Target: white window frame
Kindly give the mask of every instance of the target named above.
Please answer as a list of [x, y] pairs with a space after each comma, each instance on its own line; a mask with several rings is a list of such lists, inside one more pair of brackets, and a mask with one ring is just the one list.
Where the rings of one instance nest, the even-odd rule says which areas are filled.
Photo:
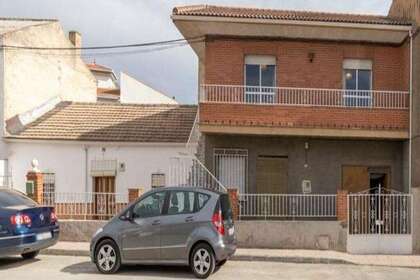
[[[343, 62], [342, 76], [343, 78], [343, 90], [345, 90], [345, 94], [343, 96], [344, 102], [349, 99], [353, 99], [358, 100], [365, 99], [369, 100], [369, 104], [367, 106], [349, 105], [349, 107], [372, 107], [372, 101], [373, 79], [373, 64], [372, 60], [364, 59], [345, 59]], [[358, 95], [357, 93], [359, 90], [359, 70], [370, 70], [370, 91], [369, 95], [363, 96]], [[346, 70], [356, 70], [356, 90], [351, 90], [346, 88]]]
[[[250, 103], [274, 103], [275, 90], [270, 90], [270, 88], [275, 88], [277, 84], [277, 61], [275, 56], [269, 55], [246, 55], [244, 61], [244, 84], [246, 89], [244, 95], [251, 96], [251, 100], [255, 101]], [[263, 87], [261, 83], [262, 83], [262, 66], [267, 66], [270, 65], [274, 66], [274, 87]], [[247, 65], [259, 65], [259, 86], [247, 86]], [[248, 91], [248, 88], [252, 87], [260, 88], [255, 91]], [[269, 100], [271, 99], [266, 98], [271, 96], [272, 102], [264, 102], [263, 97]]]

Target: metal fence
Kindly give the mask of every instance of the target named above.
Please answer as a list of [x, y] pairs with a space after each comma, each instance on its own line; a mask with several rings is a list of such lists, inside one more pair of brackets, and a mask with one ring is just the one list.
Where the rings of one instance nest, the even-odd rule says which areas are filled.
[[411, 234], [412, 230], [411, 224], [412, 216], [412, 197], [410, 194], [396, 193], [377, 193], [371, 194], [362, 193], [360, 194], [351, 194], [348, 196], [349, 234], [354, 235], [372, 235], [389, 234], [394, 235]]
[[181, 157], [174, 157], [170, 159], [170, 166], [168, 182], [169, 186], [182, 186], [202, 188], [210, 189], [225, 192], [226, 188], [197, 158], [190, 156], [183, 156]]
[[109, 219], [121, 211], [128, 203], [128, 193], [71, 193], [49, 192], [44, 192], [42, 198], [42, 205], [53, 206], [59, 219], [83, 219], [104, 220]]
[[200, 102], [213, 103], [228, 103], [251, 104], [278, 105], [303, 106], [338, 107], [357, 108], [370, 108], [393, 109], [409, 109], [409, 93], [405, 91], [350, 90], [342, 89], [327, 89], [305, 88], [275, 87], [262, 87], [244, 86], [222, 85], [202, 85], [200, 92]]
[[239, 194], [239, 219], [249, 219], [262, 218], [266, 219], [279, 218], [336, 218], [336, 194], [276, 194]]

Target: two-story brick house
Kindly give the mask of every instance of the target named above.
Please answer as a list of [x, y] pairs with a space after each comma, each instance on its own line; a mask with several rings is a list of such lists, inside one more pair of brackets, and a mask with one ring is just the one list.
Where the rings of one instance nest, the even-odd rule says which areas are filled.
[[[334, 195], [341, 191], [370, 194], [380, 189], [391, 189], [395, 192], [408, 193], [410, 189], [410, 99], [412, 59], [411, 43], [413, 24], [411, 20], [398, 16], [357, 15], [198, 5], [174, 8], [172, 18], [175, 24], [185, 38], [205, 37], [204, 43], [191, 44], [199, 59], [199, 129], [202, 134], [199, 156], [223, 185], [237, 187], [246, 200], [242, 206], [250, 216], [265, 216], [267, 212], [274, 217], [286, 217], [283, 207], [290, 209], [295, 200], [284, 202], [277, 195], [297, 195], [298, 206], [322, 214], [323, 208], [337, 208], [333, 201], [329, 204], [327, 195]], [[303, 194], [325, 195], [321, 198], [311, 197], [301, 203], [298, 196]], [[264, 203], [257, 197], [262, 194], [266, 194]]]

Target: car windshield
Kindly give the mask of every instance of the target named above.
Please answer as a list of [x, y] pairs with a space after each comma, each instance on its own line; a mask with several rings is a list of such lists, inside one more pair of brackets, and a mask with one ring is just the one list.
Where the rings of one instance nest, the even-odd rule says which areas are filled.
[[27, 197], [17, 192], [7, 191], [0, 191], [0, 207], [22, 206], [35, 206], [36, 204], [34, 201]]

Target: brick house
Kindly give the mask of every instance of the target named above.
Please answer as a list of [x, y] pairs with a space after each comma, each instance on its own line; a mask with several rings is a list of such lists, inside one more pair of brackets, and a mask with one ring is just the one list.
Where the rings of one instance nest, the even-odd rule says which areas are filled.
[[[200, 5], [173, 8], [172, 20], [185, 38], [204, 37], [204, 43], [190, 44], [199, 58], [199, 127], [201, 138], [198, 156], [225, 187], [238, 187], [241, 218], [281, 220], [299, 219], [310, 220], [343, 220], [347, 225], [347, 234], [357, 237], [354, 252], [363, 252], [364, 242], [371, 242], [372, 234], [386, 236], [412, 233], [411, 227], [400, 231], [388, 228], [387, 209], [406, 222], [411, 219], [410, 210], [411, 174], [413, 150], [410, 125], [413, 54], [416, 50], [412, 48], [415, 26], [411, 18], [398, 12], [405, 1], [395, 1], [388, 16], [341, 14]], [[388, 244], [401, 244], [402, 250], [382, 247], [383, 252], [412, 252], [411, 235], [403, 240], [390, 240]], [[348, 192], [358, 199], [363, 195], [373, 195], [376, 203], [360, 200], [354, 205], [347, 197]], [[403, 201], [392, 205], [390, 194], [405, 196]], [[339, 232], [333, 237], [328, 233], [330, 243], [339, 243]], [[370, 210], [375, 211], [375, 217], [369, 220]], [[406, 1], [418, 6], [420, 1]], [[404, 223], [399, 221], [392, 226], [397, 227]], [[386, 197], [375, 197], [382, 192]], [[402, 210], [401, 205], [408, 206]]]

